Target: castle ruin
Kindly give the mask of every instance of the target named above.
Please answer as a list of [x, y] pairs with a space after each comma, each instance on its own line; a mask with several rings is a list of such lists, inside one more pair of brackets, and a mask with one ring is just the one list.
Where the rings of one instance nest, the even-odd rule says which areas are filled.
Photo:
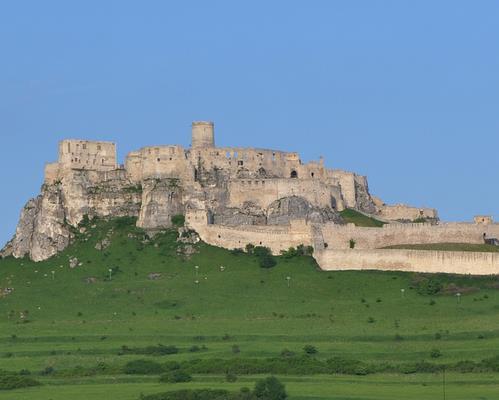
[[[47, 259], [66, 247], [71, 239], [70, 226], [76, 227], [85, 216], [98, 217], [137, 216], [137, 225], [149, 231], [156, 231], [170, 227], [172, 215], [185, 214], [187, 226], [197, 231], [201, 238], [208, 243], [227, 248], [244, 248], [247, 243], [269, 247], [275, 254], [300, 244], [313, 246], [316, 259], [322, 269], [362, 268], [473, 273], [499, 273], [499, 255], [477, 253], [467, 254], [383, 249], [383, 247], [402, 244], [443, 243], [483, 243], [487, 239], [499, 237], [499, 226], [486, 216], [476, 217], [473, 223], [439, 223], [436, 209], [387, 204], [370, 194], [366, 177], [350, 172], [327, 168], [323, 159], [306, 163], [302, 162], [298, 153], [254, 148], [216, 147], [213, 122], [199, 121], [192, 123], [192, 139], [190, 148], [174, 145], [148, 146], [128, 154], [123, 165], [118, 164], [115, 143], [78, 140], [62, 140], [59, 145], [58, 161], [46, 165], [42, 192], [37, 198], [30, 200], [24, 208], [14, 237], [3, 250], [3, 255], [28, 256], [37, 261]], [[339, 213], [348, 207], [385, 222], [384, 228], [364, 228], [344, 223]], [[353, 240], [356, 244], [353, 250], [350, 245]]]

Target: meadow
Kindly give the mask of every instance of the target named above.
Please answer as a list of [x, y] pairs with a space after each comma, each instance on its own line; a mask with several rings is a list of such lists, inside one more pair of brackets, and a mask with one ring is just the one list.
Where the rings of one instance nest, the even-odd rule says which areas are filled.
[[[495, 277], [471, 277], [371, 271], [320, 271], [311, 256], [278, 256], [274, 268], [261, 268], [256, 256], [239, 251], [229, 251], [199, 243], [193, 246], [178, 242], [175, 230], [160, 233], [151, 238], [135, 226], [132, 218], [108, 221], [86, 221], [81, 231], [75, 231], [74, 244], [58, 255], [41, 263], [9, 258], [0, 261], [0, 369], [24, 374], [40, 381], [40, 386], [0, 391], [0, 399], [136, 399], [140, 396], [182, 388], [219, 388], [236, 391], [243, 386], [252, 387], [257, 379], [274, 373], [285, 385], [291, 400], [348, 399], [442, 399], [445, 391], [447, 399], [499, 399], [499, 280]], [[162, 383], [158, 374], [126, 373], [126, 364], [137, 360], [148, 360], [161, 365], [180, 365], [191, 371], [193, 381], [182, 383]], [[359, 367], [333, 374], [329, 367], [335, 363], [360, 363]], [[246, 367], [260, 363], [282, 365], [275, 372]], [[236, 380], [228, 383], [223, 364], [234, 366]], [[166, 347], [175, 348], [173, 352], [161, 352]]]

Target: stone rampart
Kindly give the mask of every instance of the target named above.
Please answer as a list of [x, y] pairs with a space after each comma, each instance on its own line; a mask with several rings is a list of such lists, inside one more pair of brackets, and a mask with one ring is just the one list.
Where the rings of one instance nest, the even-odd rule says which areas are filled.
[[355, 240], [355, 249], [375, 249], [393, 245], [410, 244], [451, 243], [466, 243], [479, 244], [484, 243], [484, 233], [486, 237], [499, 237], [499, 224], [482, 225], [478, 225], [470, 223], [448, 223], [435, 225], [424, 223], [416, 223], [412, 224], [388, 224], [381, 228], [356, 227], [352, 224], [344, 225], [327, 224], [322, 229], [323, 240], [327, 244], [327, 248], [334, 249], [348, 249], [350, 246], [350, 240]]
[[207, 218], [206, 213], [197, 211], [186, 213], [186, 223], [188, 227], [195, 230], [199, 235], [202, 240], [209, 244], [230, 249], [243, 248], [250, 243], [259, 246], [269, 247], [273, 254], [279, 255], [282, 250], [286, 250], [290, 247], [296, 247], [301, 244], [306, 245], [312, 245], [310, 229], [311, 231], [311, 226], [302, 221], [292, 221], [290, 225], [284, 226], [260, 226], [248, 225], [237, 227], [232, 227], [220, 225], [210, 225], [206, 224]]
[[315, 252], [315, 257], [321, 269], [329, 271], [334, 270], [383, 270], [431, 273], [446, 273], [461, 274], [484, 275], [499, 274], [499, 253], [471, 252], [432, 251], [418, 250], [389, 250], [385, 249], [371, 250], [347, 249], [349, 250], [328, 250]]

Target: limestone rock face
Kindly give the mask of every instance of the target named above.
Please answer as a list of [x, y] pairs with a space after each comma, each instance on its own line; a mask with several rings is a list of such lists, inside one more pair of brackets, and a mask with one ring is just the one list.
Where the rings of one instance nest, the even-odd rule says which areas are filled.
[[160, 229], [172, 226], [171, 217], [178, 214], [183, 214], [184, 210], [182, 198], [182, 191], [176, 179], [166, 179], [162, 180], [156, 179], [150, 179], [143, 182], [143, 189], [141, 202], [142, 206], [140, 210], [137, 226], [146, 229]]
[[62, 250], [69, 244], [70, 236], [70, 232], [65, 221], [65, 214], [63, 206], [63, 198], [61, 188], [58, 184], [53, 186], [44, 186], [40, 195], [26, 204], [22, 211], [19, 223], [17, 227], [15, 236], [9, 245], [10, 249], [6, 255], [10, 254], [16, 257], [21, 257], [28, 256], [35, 261], [40, 261], [48, 258]]
[[267, 221], [265, 212], [253, 203], [248, 201], [244, 203], [241, 208], [224, 208], [214, 215], [214, 220], [212, 221], [216, 224], [232, 226], [249, 225], [265, 225]]
[[330, 208], [320, 208], [312, 206], [306, 199], [298, 196], [288, 196], [275, 201], [268, 207], [267, 214], [267, 225], [283, 225], [287, 224], [294, 219], [304, 219], [313, 223], [324, 223], [330, 221], [341, 222], [341, 218], [338, 213]]

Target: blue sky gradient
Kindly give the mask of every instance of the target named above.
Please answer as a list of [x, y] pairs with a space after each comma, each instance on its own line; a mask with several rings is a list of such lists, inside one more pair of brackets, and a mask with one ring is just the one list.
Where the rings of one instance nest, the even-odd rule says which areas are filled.
[[438, 208], [443, 220], [470, 220], [475, 213], [493, 214], [499, 220], [499, 2], [491, 0], [471, 1], [215, 1], [19, 1], [0, 3], [0, 126], [1, 150], [0, 243], [4, 243], [12, 236], [21, 208], [28, 199], [39, 192], [45, 162], [57, 160], [57, 142], [66, 137], [117, 141], [120, 160], [130, 151], [148, 144], [190, 144], [190, 121], [204, 119], [215, 120], [217, 144], [298, 150], [305, 161], [324, 156], [327, 165], [368, 175], [371, 191], [391, 203], [401, 202]]

